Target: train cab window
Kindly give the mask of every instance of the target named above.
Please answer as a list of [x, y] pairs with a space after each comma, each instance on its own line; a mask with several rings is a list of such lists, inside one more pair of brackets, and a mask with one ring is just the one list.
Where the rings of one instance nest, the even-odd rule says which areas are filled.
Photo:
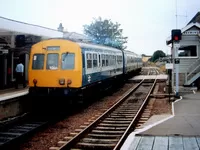
[[34, 54], [33, 57], [32, 65], [32, 69], [38, 70], [43, 69], [44, 65], [44, 54]]
[[93, 67], [97, 67], [98, 66], [97, 61], [97, 54], [93, 54]]
[[92, 54], [88, 53], [87, 52], [86, 58], [87, 56], [87, 68], [92, 68]]
[[62, 59], [61, 57], [62, 61], [61, 68], [64, 70], [70, 70], [74, 69], [75, 63], [75, 54], [74, 53], [70, 53], [66, 52], [68, 53], [63, 53], [62, 55]]
[[50, 70], [54, 70], [58, 69], [58, 56], [60, 55], [53, 53], [47, 55], [47, 60], [46, 69]]

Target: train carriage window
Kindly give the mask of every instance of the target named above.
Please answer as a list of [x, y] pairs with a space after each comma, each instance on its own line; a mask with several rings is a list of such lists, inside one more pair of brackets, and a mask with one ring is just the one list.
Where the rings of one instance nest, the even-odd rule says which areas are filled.
[[108, 59], [109, 61], [109, 55], [106, 55], [106, 66], [110, 65], [109, 64]]
[[122, 64], [122, 56], [119, 56], [119, 64]]
[[97, 67], [97, 54], [93, 54], [93, 67]]
[[74, 69], [75, 63], [75, 54], [73, 53], [63, 53], [62, 55], [62, 59], [61, 57], [62, 61], [61, 68], [64, 70], [70, 70]]
[[[117, 56], [117, 63], [120, 64], [122, 63], [122, 56]], [[128, 60], [127, 59], [127, 61], [128, 61]]]
[[105, 65], [105, 56], [106, 55], [102, 54], [102, 67], [106, 66]]
[[87, 54], [87, 68], [92, 68], [92, 54], [88, 53]]
[[46, 69], [50, 70], [54, 70], [58, 69], [58, 59], [59, 55], [55, 53], [52, 53], [47, 55], [47, 60]]
[[34, 54], [33, 57], [32, 65], [32, 69], [34, 69], [38, 70], [43, 69], [44, 65], [44, 54]]

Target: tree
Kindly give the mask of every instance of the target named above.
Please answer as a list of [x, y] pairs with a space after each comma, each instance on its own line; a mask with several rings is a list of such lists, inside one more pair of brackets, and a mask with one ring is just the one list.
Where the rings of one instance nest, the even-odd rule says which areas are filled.
[[122, 35], [123, 29], [120, 29], [120, 24], [116, 22], [117, 23], [114, 23], [110, 20], [107, 19], [103, 20], [102, 19], [100, 16], [98, 19], [94, 19], [94, 21], [89, 25], [84, 25], [84, 33], [92, 39], [92, 41], [98, 44], [101, 44], [117, 48], [124, 50], [127, 47], [123, 45], [126, 43], [127, 43], [127, 37], [123, 37]]
[[155, 51], [153, 55], [150, 59], [150, 61], [154, 62], [160, 58], [161, 57], [165, 57], [166, 56], [164, 52], [162, 50], [159, 50]]

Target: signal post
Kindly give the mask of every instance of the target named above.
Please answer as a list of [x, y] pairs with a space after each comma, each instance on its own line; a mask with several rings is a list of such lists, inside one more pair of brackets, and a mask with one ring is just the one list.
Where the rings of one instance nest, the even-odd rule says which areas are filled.
[[[172, 53], [173, 53], [172, 55], [173, 59], [172, 57], [173, 63], [173, 69], [172, 82], [174, 82], [174, 69], [175, 67], [176, 81], [175, 79], [176, 83], [176, 96], [179, 96], [179, 67], [180, 59], [178, 57], [178, 51], [180, 47], [180, 42], [182, 34], [180, 29], [175, 29], [171, 31], [172, 41], [173, 46], [172, 47]], [[171, 84], [174, 85], [174, 83]]]

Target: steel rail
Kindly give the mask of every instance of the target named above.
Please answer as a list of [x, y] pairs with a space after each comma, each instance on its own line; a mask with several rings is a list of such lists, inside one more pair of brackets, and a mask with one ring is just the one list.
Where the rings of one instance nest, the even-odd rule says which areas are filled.
[[131, 129], [135, 128], [136, 125], [144, 110], [146, 105], [148, 104], [148, 102], [150, 95], [152, 92], [156, 84], [156, 78], [151, 88], [144, 101], [139, 110], [132, 121], [129, 126], [126, 130], [121, 138], [114, 148], [113, 150], [117, 150], [120, 149], [123, 143], [128, 136], [129, 132], [130, 134]]
[[[132, 88], [123, 96], [119, 99], [119, 101], [104, 113], [100, 116], [93, 122], [83, 130], [68, 141], [65, 143], [60, 147], [54, 147], [57, 149], [62, 150], [69, 149], [73, 146], [77, 144], [79, 140], [85, 136], [90, 130], [94, 128], [94, 126], [95, 126], [104, 119], [116, 108], [122, 103], [143, 83], [145, 79], [143, 79], [138, 85]], [[123, 143], [125, 139], [128, 135], [128, 134], [133, 127], [132, 127], [135, 123], [135, 126], [144, 109], [148, 101], [148, 99], [155, 86], [156, 82], [156, 78], [153, 84], [148, 92], [146, 97], [145, 97], [143, 102], [133, 119], [121, 137], [114, 148], [114, 149], [118, 149]]]
[[86, 133], [96, 125], [112, 111], [122, 103], [130, 94], [134, 91], [143, 83], [144, 79], [142, 81], [132, 88], [127, 92], [126, 93], [125, 95], [121, 97], [117, 103], [115, 104], [109, 109], [100, 116], [93, 122], [91, 124], [78, 134], [67, 142], [67, 143], [63, 145], [58, 149], [61, 150], [70, 149], [70, 147], [76, 143], [78, 141], [80, 141], [78, 140], [86, 134], [84, 133]]

